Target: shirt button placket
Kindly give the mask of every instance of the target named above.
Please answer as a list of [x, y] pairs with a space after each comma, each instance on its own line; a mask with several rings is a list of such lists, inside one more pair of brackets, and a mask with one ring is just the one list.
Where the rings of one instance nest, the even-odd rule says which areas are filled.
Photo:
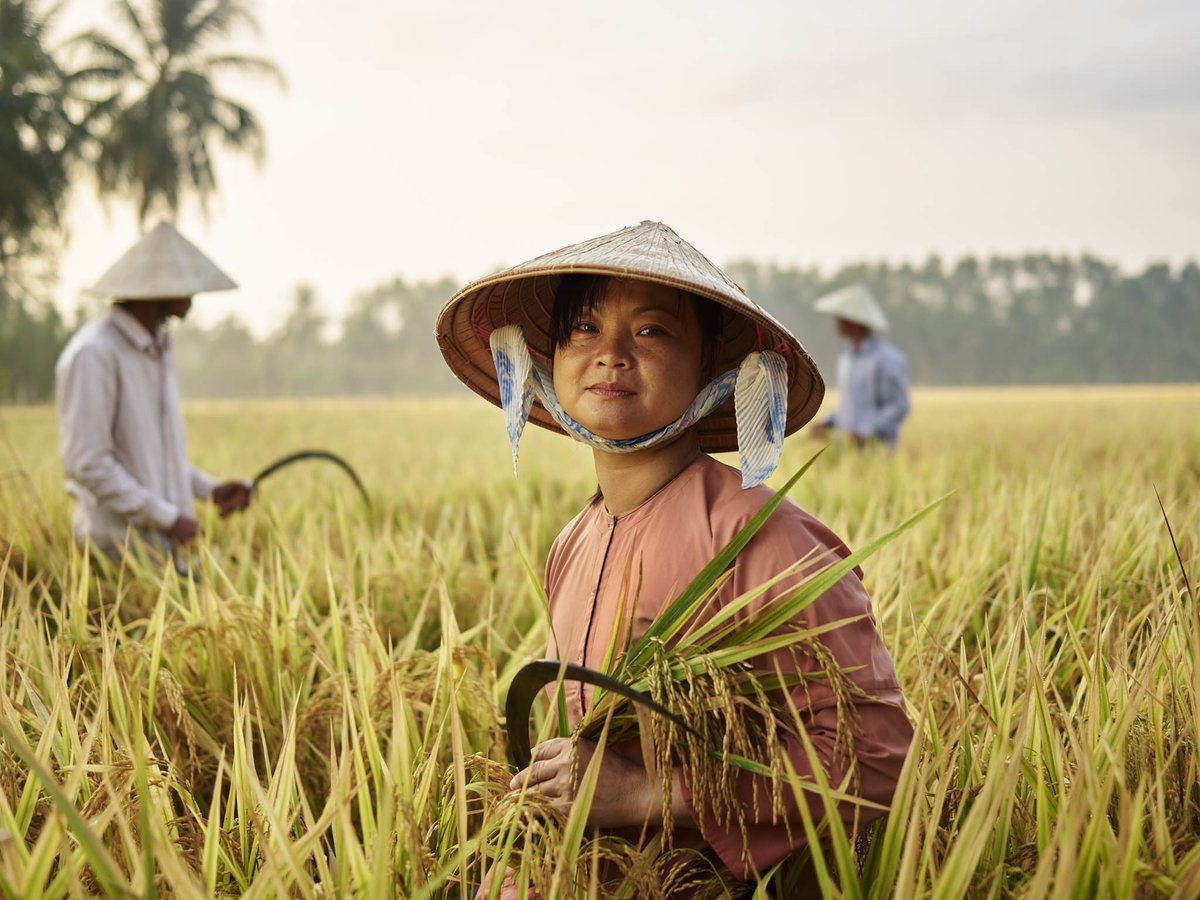
[[607, 520], [608, 539], [601, 555], [599, 570], [596, 577], [596, 582], [589, 594], [587, 616], [587, 628], [578, 652], [578, 661], [579, 665], [585, 665], [591, 634], [591, 628], [597, 603], [599, 586], [602, 580], [606, 563], [617, 521], [617, 517], [608, 515]]

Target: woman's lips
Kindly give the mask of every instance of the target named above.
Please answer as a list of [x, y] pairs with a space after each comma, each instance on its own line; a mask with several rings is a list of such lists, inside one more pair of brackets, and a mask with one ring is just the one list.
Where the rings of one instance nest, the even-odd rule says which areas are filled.
[[634, 396], [636, 392], [630, 389], [615, 384], [607, 383], [599, 383], [588, 387], [587, 391], [603, 399], [620, 399]]

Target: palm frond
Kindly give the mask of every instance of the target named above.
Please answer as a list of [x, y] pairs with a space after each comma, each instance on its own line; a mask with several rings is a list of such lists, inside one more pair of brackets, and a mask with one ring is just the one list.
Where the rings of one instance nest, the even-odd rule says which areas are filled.
[[203, 71], [219, 72], [227, 69], [272, 80], [281, 88], [286, 88], [286, 79], [281, 69], [274, 63], [264, 57], [241, 54], [219, 54], [204, 58], [200, 66]]
[[119, 69], [122, 73], [122, 77], [134, 77], [138, 70], [138, 61], [113, 38], [101, 31], [93, 29], [76, 34], [68, 42], [68, 46], [85, 51], [95, 60]]
[[116, 0], [115, 7], [120, 18], [122, 18], [133, 35], [141, 41], [147, 60], [157, 61], [157, 54], [162, 38], [161, 30], [157, 31], [150, 27], [150, 17], [143, 18], [131, 0]]
[[256, 35], [261, 33], [261, 27], [257, 19], [242, 0], [216, 0], [208, 10], [202, 12], [196, 20], [188, 23], [186, 31], [189, 43], [193, 46], [197, 46], [214, 37], [227, 37], [238, 25], [243, 25]]
[[265, 140], [263, 131], [255, 114], [247, 108], [222, 98], [214, 98], [214, 119], [221, 123], [226, 143], [232, 147], [249, 151], [256, 163], [261, 165], [265, 155]]
[[[127, 70], [119, 66], [95, 64], [72, 71], [69, 77], [71, 83], [78, 84], [96, 83], [102, 85], [111, 85], [121, 81], [127, 74]], [[118, 90], [109, 97], [121, 97], [122, 90]]]

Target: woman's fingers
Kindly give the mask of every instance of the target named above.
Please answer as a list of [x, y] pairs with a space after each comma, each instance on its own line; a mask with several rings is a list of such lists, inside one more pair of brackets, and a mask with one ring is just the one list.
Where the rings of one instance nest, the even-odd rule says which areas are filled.
[[544, 761], [567, 755], [564, 751], [569, 751], [572, 746], [572, 741], [568, 738], [553, 738], [539, 744], [535, 749], [533, 755], [535, 760]]
[[557, 758], [553, 760], [535, 760], [528, 769], [528, 774], [525, 782], [532, 786], [540, 785], [553, 779], [557, 773], [559, 767]]
[[539, 744], [535, 750], [534, 760], [530, 766], [515, 775], [510, 782], [509, 790], [519, 790], [524, 786], [554, 797], [569, 796], [571, 773], [573, 758], [571, 751], [572, 740], [564, 738], [555, 738]]
[[528, 767], [520, 771], [510, 780], [509, 790], [518, 790], [527, 785], [531, 788], [535, 788], [553, 777], [555, 771], [548, 762], [535, 761]]
[[569, 757], [569, 753], [564, 753], [564, 749], [569, 750], [572, 742], [565, 738], [555, 738], [537, 745], [533, 752], [534, 761], [531, 765], [517, 774], [510, 782], [510, 790], [518, 790], [524, 783], [534, 784], [544, 781], [551, 776], [546, 773], [554, 771], [548, 764], [556, 760], [560, 761]]
[[528, 768], [514, 778], [513, 783], [515, 789], [525, 785], [532, 789], [536, 789], [549, 793], [551, 787], [560, 777], [569, 772], [570, 765], [569, 761], [562, 758], [557, 758], [552, 760], [536, 761]]

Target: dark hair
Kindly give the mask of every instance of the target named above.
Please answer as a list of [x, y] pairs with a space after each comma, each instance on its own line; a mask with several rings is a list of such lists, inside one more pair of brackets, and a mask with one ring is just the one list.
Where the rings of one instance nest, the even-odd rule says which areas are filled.
[[[575, 325], [582, 314], [594, 309], [605, 296], [614, 276], [593, 274], [571, 273], [562, 276], [555, 292], [555, 299], [550, 326], [551, 350], [552, 355], [559, 345], [567, 342]], [[679, 288], [680, 297], [692, 300], [700, 330], [703, 347], [708, 350], [715, 346], [722, 327], [722, 309], [721, 304]]]

